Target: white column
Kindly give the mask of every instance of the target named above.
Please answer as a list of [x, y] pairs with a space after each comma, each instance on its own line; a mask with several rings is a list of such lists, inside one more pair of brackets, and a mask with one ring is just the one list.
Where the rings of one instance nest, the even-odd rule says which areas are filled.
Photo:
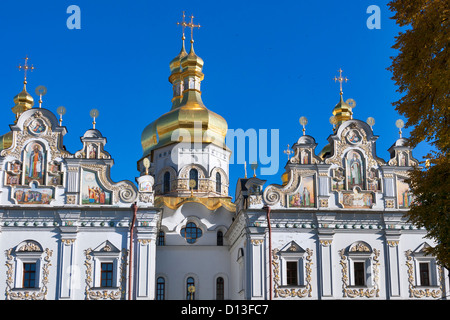
[[249, 278], [251, 282], [250, 285], [251, 289], [250, 298], [257, 299], [262, 299], [264, 290], [264, 258], [263, 260], [264, 240], [262, 239], [251, 239], [248, 245], [249, 250], [248, 251], [249, 253], [250, 265], [248, 269], [251, 273]]
[[388, 279], [387, 280], [390, 286], [389, 289], [389, 295], [392, 297], [400, 297], [400, 288], [399, 263], [398, 240], [387, 240], [388, 264], [389, 266], [387, 275]]
[[320, 266], [321, 289], [320, 294], [324, 297], [332, 297], [333, 295], [332, 285], [333, 281], [332, 274], [333, 274], [332, 261], [332, 239], [319, 239], [320, 244], [319, 249], [320, 247], [320, 258], [319, 262]]
[[137, 299], [148, 299], [152, 300], [155, 299], [155, 251], [156, 253], [155, 241], [152, 239], [138, 239], [136, 246], [136, 253], [135, 273], [136, 271], [135, 277], [136, 281], [135, 282]]
[[59, 299], [69, 299], [73, 298], [73, 294], [74, 286], [74, 279], [78, 284], [81, 279], [79, 278], [81, 270], [75, 270], [74, 267], [75, 238], [73, 236], [67, 237], [67, 236], [62, 238], [61, 246], [60, 267], [60, 288]]

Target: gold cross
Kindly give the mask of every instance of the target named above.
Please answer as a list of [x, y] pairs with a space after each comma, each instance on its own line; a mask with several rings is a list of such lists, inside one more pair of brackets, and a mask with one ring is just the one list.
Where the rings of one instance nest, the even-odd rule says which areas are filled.
[[336, 77], [336, 76], [332, 79], [336, 82], [337, 81], [339, 81], [340, 85], [340, 93], [342, 96], [342, 84], [343, 82], [347, 82], [348, 80], [347, 76], [346, 78], [342, 77], [342, 72], [344, 71], [340, 68], [338, 71], [339, 73], [339, 77]]
[[288, 143], [287, 148], [288, 149], [283, 151], [286, 155], [287, 153], [288, 159], [289, 161], [290, 157], [290, 156], [293, 152], [294, 151], [290, 150], [290, 146]]
[[27, 72], [28, 70], [33, 71], [35, 69], [32, 64], [31, 66], [32, 67], [28, 66], [27, 62], [29, 58], [27, 56], [24, 58], [25, 62], [23, 66], [21, 65], [18, 66], [19, 70], [24, 70], [24, 84], [28, 83], [26, 82], [27, 76]]
[[185, 40], [185, 27], [189, 26], [188, 25], [185, 20], [185, 11], [183, 11], [182, 16], [182, 22], [177, 22], [177, 25], [181, 25], [182, 27], [182, 40]]
[[193, 37], [193, 29], [196, 28], [200, 28], [201, 26], [200, 24], [196, 25], [193, 23], [193, 19], [194, 17], [195, 16], [191, 15], [191, 20], [187, 25], [191, 30], [191, 42], [192, 44], [194, 42]]

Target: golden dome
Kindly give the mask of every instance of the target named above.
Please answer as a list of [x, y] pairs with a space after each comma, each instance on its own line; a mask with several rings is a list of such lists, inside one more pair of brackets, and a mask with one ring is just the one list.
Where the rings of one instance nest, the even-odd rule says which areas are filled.
[[352, 111], [352, 107], [345, 102], [344, 103], [342, 92], [340, 94], [340, 100], [333, 110], [333, 114], [336, 118], [337, 122], [337, 124], [340, 124], [345, 121], [352, 119], [352, 115], [353, 115]]
[[175, 80], [177, 72], [179, 78], [183, 84], [182, 98], [174, 93], [172, 109], [150, 124], [144, 130], [141, 137], [141, 142], [143, 149], [144, 157], [150, 154], [152, 150], [174, 143], [182, 142], [199, 143], [212, 143], [226, 149], [225, 140], [228, 128], [227, 123], [223, 117], [206, 108], [201, 99], [200, 83], [204, 77], [202, 72], [203, 64], [203, 60], [195, 54], [193, 47], [193, 41], [191, 41], [191, 48], [190, 53], [181, 57], [179, 72], [177, 69], [177, 60], [180, 55], [172, 61], [170, 66], [172, 73], [168, 81]]
[[12, 112], [16, 114], [16, 121], [20, 115], [21, 114], [25, 111], [26, 111], [32, 108], [34, 104], [34, 100], [30, 94], [26, 91], [26, 82], [25, 80], [23, 90], [18, 94], [14, 97], [14, 101], [15, 105], [12, 109]]

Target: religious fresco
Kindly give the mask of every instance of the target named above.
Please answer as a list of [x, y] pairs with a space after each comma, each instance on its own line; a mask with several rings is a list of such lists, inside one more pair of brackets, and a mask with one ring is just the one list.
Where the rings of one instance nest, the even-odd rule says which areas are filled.
[[44, 180], [45, 160], [46, 157], [43, 146], [38, 143], [30, 143], [25, 149], [24, 155], [25, 173], [25, 184], [29, 184], [32, 181], [37, 181], [40, 185], [44, 184]]
[[359, 188], [364, 189], [364, 163], [360, 153], [353, 150], [348, 152], [346, 159], [347, 170], [346, 174], [347, 176], [347, 189], [352, 190], [356, 186], [361, 187]]
[[378, 171], [374, 168], [372, 168], [368, 171], [367, 184], [368, 185], [367, 189], [373, 191], [379, 191], [381, 190], [381, 186], [380, 179], [378, 175]]
[[302, 150], [301, 153], [301, 164], [309, 164], [311, 163], [310, 158], [310, 152], [306, 150]]
[[151, 181], [144, 181], [139, 184], [139, 191], [142, 192], [151, 192], [152, 190], [153, 183], [152, 185]]
[[331, 180], [332, 185], [332, 189], [333, 191], [337, 191], [344, 190], [345, 186], [344, 185], [345, 176], [344, 178], [344, 171], [343, 169], [339, 167], [340, 168], [332, 169], [332, 182]]
[[111, 204], [111, 192], [105, 191], [100, 185], [94, 172], [86, 171], [84, 169], [82, 176], [82, 181], [81, 200], [83, 205], [98, 205]]
[[408, 183], [406, 183], [404, 179], [400, 178], [397, 178], [396, 185], [397, 183], [397, 197], [398, 207], [401, 208], [409, 208], [412, 202], [413, 198], [413, 196]]
[[90, 159], [96, 159], [98, 156], [98, 147], [96, 145], [92, 144], [89, 144], [87, 148], [87, 158]]
[[20, 185], [21, 183], [21, 163], [17, 161], [15, 161], [7, 164], [6, 180], [5, 184], [8, 185]]
[[358, 130], [352, 129], [354, 130], [350, 130], [346, 137], [348, 142], [352, 144], [356, 144], [360, 142], [361, 142], [362, 138], [361, 135]]
[[340, 193], [340, 202], [346, 209], [349, 208], [364, 208], [369, 209], [372, 207], [373, 203], [373, 194], [371, 193], [361, 193], [354, 191], [356, 192], [344, 192]]
[[315, 207], [315, 197], [314, 180], [314, 176], [301, 177], [301, 183], [297, 193], [288, 196], [289, 207], [295, 208], [298, 207]]
[[53, 190], [50, 188], [38, 188], [36, 184], [33, 182], [31, 188], [25, 187], [16, 188], [14, 192], [14, 198], [18, 204], [50, 204], [50, 202], [53, 198]]
[[58, 162], [54, 161], [53, 161], [49, 163], [47, 174], [48, 172], [48, 177], [47, 184], [50, 185], [55, 186], [62, 185], [62, 180], [63, 176], [61, 170], [61, 166]]
[[46, 127], [44, 123], [41, 119], [34, 119], [28, 127], [30, 133], [38, 135], [42, 133], [46, 130]]

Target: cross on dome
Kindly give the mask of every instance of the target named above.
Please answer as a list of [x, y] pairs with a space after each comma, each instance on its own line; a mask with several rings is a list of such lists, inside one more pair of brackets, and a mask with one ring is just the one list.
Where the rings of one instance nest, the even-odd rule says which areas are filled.
[[342, 88], [342, 84], [343, 82], [347, 82], [349, 80], [346, 76], [345, 79], [342, 75], [343, 70], [341, 68], [337, 71], [339, 72], [339, 77], [336, 77], [336, 76], [332, 79], [336, 82], [337, 80], [340, 84], [340, 93], [342, 96], [343, 91]]

